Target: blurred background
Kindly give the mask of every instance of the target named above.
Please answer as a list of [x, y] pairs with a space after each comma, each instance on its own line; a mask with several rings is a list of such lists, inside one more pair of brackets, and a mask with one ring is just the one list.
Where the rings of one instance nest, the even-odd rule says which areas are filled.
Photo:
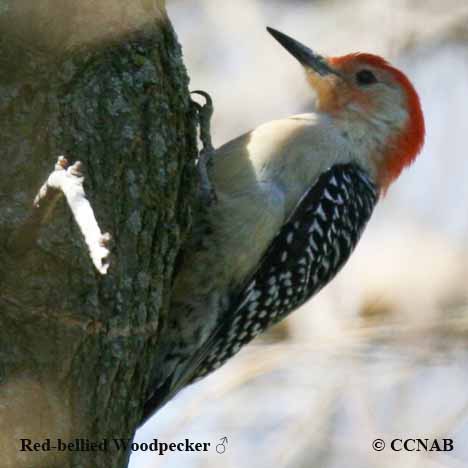
[[[414, 468], [468, 467], [468, 168], [468, 2], [464, 0], [306, 0], [197, 0], [168, 0], [169, 13], [182, 45], [192, 89], [206, 89], [214, 99], [215, 109], [212, 131], [216, 146], [268, 120], [312, 110], [313, 98], [299, 66], [265, 31], [266, 24], [277, 28], [327, 56], [363, 51], [382, 55], [407, 73], [420, 94], [428, 133], [424, 150], [413, 166], [405, 172], [378, 207], [354, 255], [336, 279], [302, 309], [249, 346], [216, 373], [183, 391], [137, 433], [136, 442], [190, 440], [213, 443], [208, 453], [169, 453], [162, 457], [154, 453], [134, 452], [130, 467], [250, 467], [325, 468], [410, 467]], [[454, 439], [453, 452], [392, 452], [388, 447], [379, 453], [372, 449], [372, 440], [382, 438], [388, 445], [393, 438], [446, 438]], [[223, 436], [228, 438], [224, 455], [213, 449]]]

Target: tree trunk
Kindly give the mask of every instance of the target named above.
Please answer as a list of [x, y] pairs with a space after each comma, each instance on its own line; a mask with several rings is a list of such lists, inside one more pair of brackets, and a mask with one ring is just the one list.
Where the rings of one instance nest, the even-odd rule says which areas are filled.
[[[176, 37], [167, 18], [162, 0], [0, 0], [0, 144], [0, 449], [3, 467], [126, 467], [129, 451], [113, 449], [112, 438], [132, 439], [138, 423], [147, 391], [150, 364], [157, 351], [157, 330], [167, 311], [174, 261], [188, 228], [196, 151], [195, 119], [191, 112], [187, 78]], [[26, 246], [17, 239], [35, 237], [27, 222], [35, 195], [52, 170], [58, 154], [84, 162], [86, 192], [100, 226], [113, 235], [114, 243], [108, 275], [100, 275], [94, 268], [80, 232], [65, 201], [61, 200], [39, 232], [36, 243]], [[105, 450], [77, 451], [53, 449], [60, 442], [80, 443], [106, 441]], [[40, 446], [38, 451], [29, 451], [35, 442], [46, 443], [48, 438], [52, 447]], [[32, 439], [23, 452], [21, 439]]]

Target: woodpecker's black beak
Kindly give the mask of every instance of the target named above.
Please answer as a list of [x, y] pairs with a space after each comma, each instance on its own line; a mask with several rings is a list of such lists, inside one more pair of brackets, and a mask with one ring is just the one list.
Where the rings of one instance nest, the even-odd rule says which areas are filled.
[[325, 75], [332, 74], [339, 75], [336, 71], [331, 68], [325, 58], [315, 53], [309, 48], [283, 33], [267, 26], [267, 31], [290, 53], [304, 66], [313, 70], [320, 75], [324, 76]]

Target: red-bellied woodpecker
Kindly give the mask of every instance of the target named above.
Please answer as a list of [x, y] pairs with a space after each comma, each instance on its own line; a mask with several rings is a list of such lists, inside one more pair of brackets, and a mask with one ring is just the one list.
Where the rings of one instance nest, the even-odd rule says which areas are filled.
[[217, 199], [204, 209], [195, 221], [194, 232], [176, 276], [169, 320], [159, 338], [167, 343], [158, 363], [164, 362], [165, 374], [155, 373], [155, 385], [145, 408], [145, 418], [153, 412], [184, 386], [216, 369], [253, 338], [300, 306], [330, 281], [349, 258], [380, 196], [418, 154], [424, 139], [424, 121], [417, 94], [407, 77], [380, 57], [362, 52], [326, 59], [281, 32], [268, 28], [269, 32], [304, 66], [307, 79], [316, 94], [316, 111], [266, 123], [222, 146], [212, 154], [208, 175]]

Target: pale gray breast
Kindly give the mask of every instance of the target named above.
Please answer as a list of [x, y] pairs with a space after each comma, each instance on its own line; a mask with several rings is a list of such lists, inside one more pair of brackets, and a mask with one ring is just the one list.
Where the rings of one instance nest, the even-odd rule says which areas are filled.
[[259, 182], [249, 190], [225, 194], [221, 192], [218, 195], [219, 203], [211, 212], [211, 223], [213, 227], [213, 235], [220, 253], [225, 263], [230, 285], [236, 285], [243, 281], [256, 265], [273, 238], [281, 227], [286, 215], [284, 206], [285, 198], [284, 193], [272, 182]]

